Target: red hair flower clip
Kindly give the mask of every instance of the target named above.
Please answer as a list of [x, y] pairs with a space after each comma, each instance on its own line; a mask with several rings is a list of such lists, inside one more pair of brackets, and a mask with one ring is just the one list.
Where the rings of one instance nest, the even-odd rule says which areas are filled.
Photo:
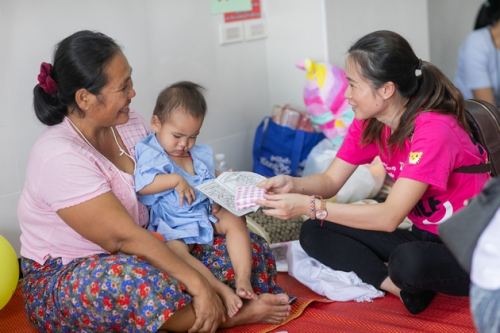
[[46, 93], [51, 94], [56, 94], [58, 90], [56, 82], [51, 78], [50, 74], [52, 66], [48, 63], [42, 62], [40, 69], [40, 74], [38, 75], [38, 79], [39, 85]]

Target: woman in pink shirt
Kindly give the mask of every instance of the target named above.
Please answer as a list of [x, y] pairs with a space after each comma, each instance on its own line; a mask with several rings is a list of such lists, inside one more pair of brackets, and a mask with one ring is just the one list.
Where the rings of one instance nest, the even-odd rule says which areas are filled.
[[[353, 271], [365, 282], [400, 297], [408, 311], [414, 314], [424, 311], [437, 292], [453, 295], [469, 295], [469, 276], [459, 265], [440, 239], [436, 226], [463, 207], [466, 200], [479, 193], [490, 176], [486, 173], [470, 174], [453, 172], [460, 167], [485, 163], [487, 158], [485, 150], [471, 137], [465, 116], [464, 100], [461, 94], [436, 66], [418, 58], [407, 41], [398, 34], [388, 31], [376, 31], [361, 38], [350, 48], [346, 66], [346, 74], [349, 86], [344, 94], [355, 112], [355, 119], [334, 161], [324, 173], [302, 178], [277, 176], [258, 185], [273, 192], [257, 203], [274, 209], [264, 210], [267, 215], [287, 219], [306, 214], [312, 217], [302, 225], [300, 240], [303, 249], [312, 257], [336, 270]], [[385, 202], [373, 205], [354, 205], [326, 202], [321, 198], [329, 198], [335, 195], [359, 165], [370, 162], [379, 155], [388, 174], [396, 181]], [[411, 230], [396, 229], [406, 216], [414, 223]]]
[[[18, 216], [21, 227], [23, 290], [26, 311], [32, 323], [41, 331], [60, 332], [92, 331], [155, 332], [159, 330], [214, 332], [217, 328], [257, 322], [278, 323], [284, 320], [290, 312], [289, 298], [276, 284], [276, 272], [269, 248], [261, 238], [252, 235], [254, 268], [252, 275], [252, 288], [260, 294], [258, 299], [246, 300], [235, 316], [228, 317], [220, 299], [204, 277], [172, 252], [160, 239], [144, 228], [148, 222], [148, 211], [136, 198], [133, 176], [135, 168], [135, 144], [150, 132], [143, 120], [129, 105], [135, 95], [131, 75], [132, 70], [120, 48], [112, 39], [98, 32], [80, 31], [64, 39], [56, 47], [53, 64], [43, 63], [34, 92], [34, 106], [36, 115], [47, 127], [35, 144], [30, 157], [25, 185], [19, 203]], [[223, 237], [216, 236], [213, 245], [197, 247], [192, 253], [209, 268], [218, 279], [234, 288], [234, 276]]]

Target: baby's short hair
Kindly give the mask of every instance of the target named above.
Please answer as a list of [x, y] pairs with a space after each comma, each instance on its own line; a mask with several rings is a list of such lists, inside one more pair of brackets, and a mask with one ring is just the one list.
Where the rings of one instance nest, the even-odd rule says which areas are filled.
[[207, 107], [203, 92], [205, 88], [195, 83], [187, 81], [180, 81], [169, 86], [159, 93], [153, 114], [157, 116], [162, 123], [168, 120], [171, 115], [179, 108], [184, 112], [195, 118], [205, 117]]

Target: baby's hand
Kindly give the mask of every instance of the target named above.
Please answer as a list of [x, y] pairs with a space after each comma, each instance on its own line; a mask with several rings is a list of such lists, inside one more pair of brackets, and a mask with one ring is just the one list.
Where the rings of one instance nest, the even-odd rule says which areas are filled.
[[211, 206], [211, 214], [214, 215], [218, 213], [220, 211], [221, 207], [220, 205], [214, 202]]
[[180, 204], [181, 208], [183, 206], [184, 198], [185, 197], [189, 206], [194, 201], [196, 197], [194, 189], [190, 186], [188, 182], [181, 176], [179, 176], [180, 179], [177, 185], [177, 186], [173, 189], [179, 193]]
[[215, 174], [217, 178], [219, 176], [223, 173], [228, 172], [234, 172], [234, 169], [231, 168], [226, 171], [223, 171], [221, 172], [217, 170], [215, 170]]

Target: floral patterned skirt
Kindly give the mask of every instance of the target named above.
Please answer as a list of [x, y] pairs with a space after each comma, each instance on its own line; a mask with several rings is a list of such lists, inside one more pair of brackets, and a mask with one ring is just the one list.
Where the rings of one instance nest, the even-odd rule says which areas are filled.
[[[124, 254], [100, 254], [86, 258], [74, 260], [66, 265], [62, 264], [61, 258], [50, 258], [42, 265], [22, 257], [23, 283], [23, 296], [27, 315], [36, 328], [44, 332], [155, 332], [178, 309], [189, 303], [193, 299], [186, 292], [183, 285], [138, 257]], [[255, 293], [282, 293], [282, 289], [276, 283], [276, 273], [275, 262], [269, 247], [263, 238], [251, 233], [253, 254], [252, 285]], [[227, 251], [224, 235], [216, 235], [212, 245], [196, 245], [191, 253], [206, 265], [217, 278], [234, 289], [235, 288], [234, 273]]]

